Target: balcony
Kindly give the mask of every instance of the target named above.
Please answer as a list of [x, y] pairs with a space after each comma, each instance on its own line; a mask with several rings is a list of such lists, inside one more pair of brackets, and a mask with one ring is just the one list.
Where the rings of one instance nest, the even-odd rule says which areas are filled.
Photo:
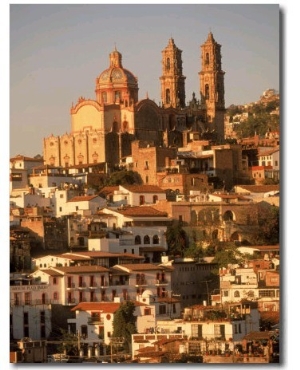
[[89, 289], [92, 289], [93, 290], [98, 288], [98, 285], [94, 283], [89, 285]]
[[104, 320], [98, 317], [89, 317], [88, 320], [88, 325], [104, 325]]
[[49, 299], [33, 299], [35, 300], [29, 299], [22, 300], [18, 299], [15, 299], [11, 300], [11, 306], [23, 306], [27, 305], [31, 306], [42, 305], [47, 305], [51, 304], [51, 300]]
[[146, 280], [136, 280], [135, 287], [139, 287], [146, 286], [148, 285]]
[[75, 298], [72, 298], [67, 300], [66, 305], [75, 305], [76, 303], [76, 302]]
[[85, 282], [81, 283], [78, 287], [78, 290], [83, 290], [87, 288], [85, 287], [87, 287]]
[[72, 283], [67, 285], [67, 290], [74, 290], [75, 288], [75, 283]]
[[158, 286], [164, 286], [168, 285], [168, 281], [165, 279], [158, 279], [160, 280], [156, 280], [155, 285]]

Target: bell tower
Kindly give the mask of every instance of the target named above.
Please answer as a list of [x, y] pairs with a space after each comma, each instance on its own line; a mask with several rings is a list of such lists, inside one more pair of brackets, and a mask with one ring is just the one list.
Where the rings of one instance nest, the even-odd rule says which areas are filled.
[[225, 107], [225, 102], [224, 97], [225, 93], [224, 88], [224, 77], [225, 73], [222, 69], [221, 60], [221, 45], [215, 41], [212, 33], [210, 32], [206, 41], [201, 47], [201, 56], [202, 68], [199, 73], [200, 79], [200, 90], [201, 102], [206, 111], [206, 122], [210, 131], [214, 130], [217, 134], [218, 141], [224, 141], [224, 129]]
[[172, 107], [177, 108], [181, 108], [185, 107], [185, 81], [186, 77], [182, 73], [182, 59], [181, 57], [182, 51], [176, 47], [173, 38], [170, 38], [167, 46], [162, 52], [162, 76], [160, 77], [161, 85], [161, 97], [162, 103], [164, 108]]

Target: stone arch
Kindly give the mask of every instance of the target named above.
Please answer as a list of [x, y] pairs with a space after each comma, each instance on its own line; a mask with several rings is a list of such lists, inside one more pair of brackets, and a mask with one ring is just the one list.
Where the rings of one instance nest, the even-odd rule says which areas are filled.
[[217, 240], [218, 239], [218, 235], [219, 233], [218, 229], [216, 229], [212, 231], [212, 238], [213, 240]]
[[232, 210], [227, 210], [223, 215], [222, 217], [223, 221], [236, 221], [236, 217], [234, 213], [235, 212], [230, 211]]

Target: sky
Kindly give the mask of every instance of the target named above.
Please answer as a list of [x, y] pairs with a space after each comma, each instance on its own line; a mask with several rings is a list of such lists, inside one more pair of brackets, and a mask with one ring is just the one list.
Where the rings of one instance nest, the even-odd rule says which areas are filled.
[[130, 70], [138, 79], [139, 89], [139, 100], [148, 97], [160, 103], [160, 85], [162, 50], [167, 46], [169, 38], [173, 37], [176, 46], [182, 50], [183, 72], [186, 77], [186, 102], [191, 100], [193, 92], [199, 97], [200, 45], [206, 41], [209, 31], [213, 33], [215, 40], [222, 45], [222, 67], [225, 72], [225, 105], [244, 104], [258, 100], [265, 89], [273, 88], [279, 91], [280, 69], [280, 10], [278, 4], [258, 4], [254, 5], [224, 4], [145, 4], [93, 4], [89, 5], [75, 4], [40, 4], [10, 4], [10, 157], [20, 154], [31, 157], [42, 153], [43, 138], [53, 135], [58, 136], [70, 131], [71, 125], [70, 108], [81, 96], [95, 100], [95, 81], [102, 71], [109, 67], [109, 54], [115, 47], [122, 55], [123, 67]]

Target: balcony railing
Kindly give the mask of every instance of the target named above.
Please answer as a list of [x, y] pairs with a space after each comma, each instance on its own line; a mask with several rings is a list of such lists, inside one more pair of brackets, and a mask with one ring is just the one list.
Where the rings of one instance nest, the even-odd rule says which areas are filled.
[[156, 286], [163, 285], [168, 285], [168, 281], [165, 279], [160, 279], [156, 280], [155, 286], [156, 284]]
[[93, 284], [89, 284], [89, 288], [92, 289], [97, 289], [98, 287], [98, 285], [94, 283]]
[[137, 287], [138, 286], [147, 286], [148, 285], [146, 280], [145, 279], [143, 280], [136, 280], [135, 286]]
[[104, 320], [100, 318], [94, 317], [89, 317], [88, 320], [88, 325], [104, 325]]
[[39, 305], [47, 305], [51, 304], [51, 300], [49, 299], [21, 299], [12, 299], [10, 303], [12, 307], [13, 306], [23, 306], [28, 305], [32, 306]]

